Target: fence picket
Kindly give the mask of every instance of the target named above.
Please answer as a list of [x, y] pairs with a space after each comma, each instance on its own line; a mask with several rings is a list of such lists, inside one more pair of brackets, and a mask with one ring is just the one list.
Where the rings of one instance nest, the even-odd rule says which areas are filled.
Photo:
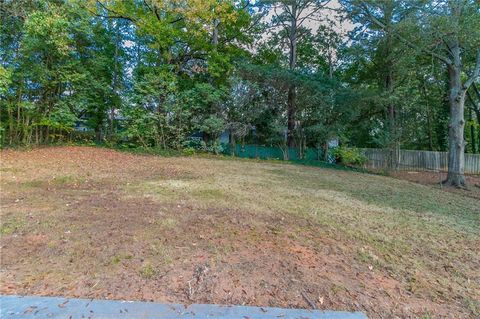
[[[408, 150], [400, 150], [398, 168], [401, 170], [422, 170], [447, 171], [448, 167], [448, 152]], [[360, 149], [368, 159], [366, 166], [370, 168], [379, 169], [388, 168], [389, 153], [388, 150], [369, 148], [360, 148]], [[480, 154], [465, 154], [465, 174], [480, 174]]]

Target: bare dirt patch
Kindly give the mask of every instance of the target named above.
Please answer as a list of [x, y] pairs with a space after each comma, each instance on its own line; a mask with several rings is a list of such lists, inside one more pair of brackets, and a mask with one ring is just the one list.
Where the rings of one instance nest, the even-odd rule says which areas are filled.
[[400, 317], [404, 318], [431, 317], [474, 318], [479, 315], [480, 283], [478, 248], [480, 244], [480, 206], [477, 200], [463, 195], [381, 176], [279, 164], [197, 158], [166, 158], [133, 155], [105, 149], [81, 147], [64, 147], [19, 151], [1, 151], [1, 294], [26, 294], [191, 303], [208, 303], [310, 308], [312, 302], [320, 309], [355, 310], [363, 311], [373, 318]]
[[447, 174], [446, 172], [426, 172], [406, 171], [398, 171], [400, 172], [391, 173], [391, 176], [397, 178], [435, 187], [446, 191], [453, 192], [461, 194], [465, 196], [470, 196], [480, 200], [480, 176], [476, 175], [466, 175], [466, 181], [468, 186], [467, 190], [452, 188], [454, 187], [446, 187], [442, 186], [442, 181], [446, 180]]

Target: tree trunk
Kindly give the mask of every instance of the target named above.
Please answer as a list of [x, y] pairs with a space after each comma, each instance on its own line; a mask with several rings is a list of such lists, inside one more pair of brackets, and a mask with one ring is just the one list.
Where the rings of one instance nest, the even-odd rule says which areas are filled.
[[329, 143], [327, 140], [323, 145], [323, 158], [325, 162], [329, 162], [329, 155], [328, 157], [329, 149]]
[[97, 143], [100, 143], [102, 139], [102, 134], [101, 130], [100, 125], [97, 125], [95, 128], [95, 139]]
[[[449, 76], [449, 87], [450, 91], [449, 96], [450, 113], [449, 134], [448, 174], [444, 184], [457, 187], [466, 187], [466, 183], [464, 173], [464, 154], [465, 150], [464, 131], [465, 122], [464, 115], [465, 91], [462, 86], [461, 75], [461, 66], [459, 62], [455, 61], [455, 63], [448, 66]], [[451, 50], [460, 50], [456, 47]]]
[[[119, 86], [119, 71], [118, 60], [119, 56], [120, 36], [120, 30], [119, 21], [115, 21], [115, 45], [114, 58], [113, 56], [114, 62], [114, 70], [112, 80], [112, 87], [115, 94], [117, 94]], [[115, 103], [111, 103], [109, 125], [109, 136], [112, 140], [116, 132], [115, 127], [115, 115], [116, 107]]]
[[[389, 168], [395, 171], [398, 171], [399, 153], [400, 146], [397, 125], [397, 109], [394, 102], [390, 101], [387, 106], [388, 118], [389, 142], [388, 140], [390, 155]], [[395, 75], [395, 62], [396, 62], [392, 56], [393, 53], [394, 39], [390, 32], [387, 32], [386, 36], [385, 59], [386, 57], [385, 64], [386, 69], [385, 72], [385, 77], [384, 81], [385, 89], [389, 96], [393, 96], [395, 89], [394, 81]], [[392, 27], [393, 22], [393, 9], [391, 6], [387, 6], [385, 10], [385, 18], [387, 22], [387, 28], [389, 31]]]
[[[291, 83], [288, 89], [287, 104], [287, 147], [295, 147], [295, 127], [296, 105], [296, 88], [294, 83]], [[292, 72], [295, 70], [297, 61], [297, 27], [298, 29], [297, 20], [297, 9], [296, 4], [293, 4], [291, 10], [292, 14], [292, 18], [290, 27], [289, 42], [290, 49], [289, 56], [289, 67]]]
[[400, 145], [398, 139], [397, 127], [396, 122], [396, 110], [394, 105], [390, 103], [388, 112], [389, 114], [389, 120], [390, 140], [391, 138], [390, 145], [390, 168], [396, 171], [398, 170], [399, 160], [399, 155]]
[[287, 138], [287, 143], [288, 147], [295, 147], [294, 130], [295, 132], [295, 118], [296, 108], [295, 104], [296, 96], [296, 89], [294, 85], [290, 85], [288, 92], [287, 103], [287, 131], [288, 129]]

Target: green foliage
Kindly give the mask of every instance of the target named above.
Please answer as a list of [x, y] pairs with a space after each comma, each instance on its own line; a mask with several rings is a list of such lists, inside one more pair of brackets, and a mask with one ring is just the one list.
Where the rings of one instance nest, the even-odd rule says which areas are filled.
[[214, 115], [212, 115], [200, 122], [197, 127], [200, 131], [215, 137], [219, 136], [224, 129], [225, 129], [225, 125], [224, 120]]
[[4, 96], [7, 92], [7, 90], [11, 84], [12, 78], [11, 80], [12, 74], [11, 70], [9, 70], [0, 65], [0, 96]]
[[120, 144], [117, 148], [118, 150], [136, 154], [147, 155], [152, 155], [166, 157], [174, 157], [181, 156], [183, 155], [182, 151], [171, 149], [165, 149], [158, 147], [138, 147], [134, 145], [132, 145]]
[[207, 143], [206, 150], [207, 152], [212, 153], [216, 155], [222, 154], [224, 152], [225, 148], [225, 146], [220, 143], [219, 142], [218, 140], [214, 140], [214, 141], [208, 144]]
[[146, 110], [139, 108], [127, 108], [122, 112], [126, 118], [126, 122], [125, 129], [120, 134], [120, 139], [121, 139], [133, 145], [139, 145], [143, 147], [155, 146], [158, 139], [158, 133], [156, 123], [158, 119], [152, 114]]
[[196, 153], [202, 153], [202, 152], [206, 153], [221, 154], [225, 152], [226, 146], [223, 145], [216, 140], [211, 141], [207, 143], [203, 140], [198, 138], [189, 138], [182, 143], [183, 148], [183, 152], [187, 155], [192, 155]]
[[39, 1], [19, 6], [12, 2], [7, 2], [3, 8], [9, 20], [2, 28], [2, 58], [6, 63], [8, 72], [6, 77], [3, 66], [0, 72], [0, 91], [2, 107], [0, 111], [1, 125], [9, 128], [6, 135], [2, 135], [2, 142], [9, 144], [23, 144], [56, 142], [72, 136], [71, 132], [80, 118], [84, 118], [88, 128], [101, 133], [106, 122], [107, 110], [117, 108], [120, 100], [117, 92], [112, 92], [112, 82], [121, 75], [122, 64], [119, 47], [115, 50], [115, 39], [112, 35], [112, 27], [93, 17], [82, 7], [77, 6], [75, 2]]
[[367, 158], [363, 155], [361, 151], [355, 148], [337, 147], [333, 152], [337, 161], [338, 162], [344, 165], [349, 166], [360, 166], [364, 165], [367, 161]]
[[192, 147], [187, 147], [182, 150], [183, 155], [187, 156], [191, 156], [196, 154], [196, 149]]
[[[53, 143], [69, 141], [135, 148], [173, 149], [188, 154], [201, 152], [222, 153], [226, 148], [219, 143], [219, 137], [227, 131], [232, 144], [261, 144], [282, 149], [284, 158], [290, 158], [285, 136], [293, 136], [297, 154], [303, 158], [309, 148], [326, 149], [329, 140], [334, 139], [361, 147], [370, 147], [445, 150], [448, 145], [449, 110], [446, 90], [448, 78], [443, 64], [389, 35], [392, 31], [415, 46], [432, 47], [431, 43], [441, 43], [434, 48], [438, 54], [449, 54], [440, 38], [448, 41], [456, 22], [448, 15], [449, 7], [443, 4], [433, 7], [427, 2], [341, 0], [345, 15], [362, 28], [353, 29], [348, 40], [337, 31], [336, 22], [316, 11], [312, 18], [324, 21], [317, 30], [308, 28], [308, 24], [297, 21], [296, 64], [290, 65], [291, 40], [286, 27], [293, 18], [281, 10], [272, 15], [274, 6], [295, 6], [302, 11], [308, 5], [321, 6], [327, 1], [259, 1], [246, 5], [242, 2], [209, 0], [163, 1], [58, 1], [54, 0], [28, 1], [7, 1], [2, 7], [0, 70], [0, 143], [4, 145]], [[467, 71], [475, 65], [474, 49], [478, 47], [478, 12], [466, 9], [455, 31], [464, 50], [463, 63]], [[474, 102], [465, 130], [468, 151], [475, 151], [471, 143], [479, 143], [479, 121]], [[288, 105], [295, 105], [294, 128], [287, 135]], [[365, 8], [387, 25], [388, 32], [371, 21], [371, 17], [364, 13]], [[195, 133], [202, 133], [201, 145], [188, 145], [184, 143]], [[293, 87], [295, 94], [292, 103], [287, 92]], [[470, 9], [476, 4], [470, 0], [462, 3]]]

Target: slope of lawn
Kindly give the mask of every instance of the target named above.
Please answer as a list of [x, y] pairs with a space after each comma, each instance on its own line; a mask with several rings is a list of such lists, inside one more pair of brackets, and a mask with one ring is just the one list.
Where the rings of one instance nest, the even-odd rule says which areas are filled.
[[51, 295], [111, 299], [150, 300], [166, 302], [233, 304], [309, 308], [311, 302], [321, 309], [358, 310], [366, 312], [369, 317], [435, 317], [474, 318], [480, 316], [480, 204], [477, 199], [391, 178], [347, 171], [245, 160], [230, 160], [194, 157], [169, 157], [143, 156], [89, 147], [58, 147], [21, 151], [1, 151], [1, 294]]

